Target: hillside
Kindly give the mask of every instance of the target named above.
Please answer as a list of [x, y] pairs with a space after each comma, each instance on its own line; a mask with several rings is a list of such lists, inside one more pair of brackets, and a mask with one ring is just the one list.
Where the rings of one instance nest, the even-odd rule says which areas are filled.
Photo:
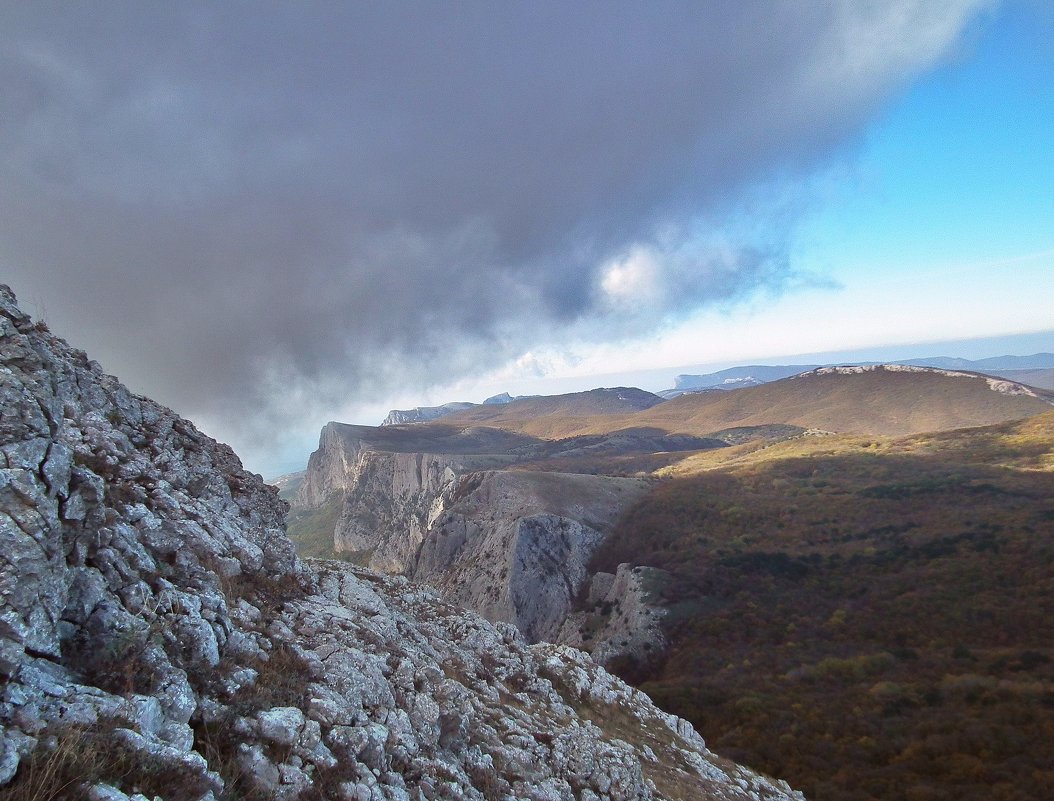
[[[549, 418], [544, 425], [560, 436], [603, 433], [627, 427], [640, 426], [699, 436], [732, 427], [784, 424], [828, 431], [892, 436], [991, 424], [1028, 417], [1049, 410], [1054, 393], [1002, 385], [981, 375], [924, 368], [893, 366], [873, 366], [864, 368], [825, 368], [765, 384], [731, 391], [682, 395], [631, 415], [613, 415], [591, 418]], [[537, 427], [529, 421], [506, 419], [494, 423], [516, 431], [533, 432]]]
[[[563, 432], [561, 421], [567, 418], [586, 419], [629, 414], [650, 408], [663, 402], [662, 398], [652, 393], [635, 388], [620, 387], [595, 389], [590, 391], [552, 396], [543, 396], [519, 399], [506, 404], [480, 406], [445, 417], [443, 421], [451, 425], [487, 425], [551, 440], [568, 434]], [[615, 429], [609, 428], [602, 431], [589, 433], [607, 433]]]
[[[947, 370], [973, 372], [1002, 377], [1039, 387], [1054, 389], [1046, 383], [1037, 383], [1028, 379], [1027, 373], [1042, 376], [1054, 368], [1054, 353], [1037, 353], [1029, 356], [1015, 356], [1009, 355], [972, 360], [963, 358], [938, 356], [909, 359], [891, 362], [896, 365], [929, 367]], [[704, 374], [681, 374], [676, 377], [674, 389], [659, 393], [665, 397], [673, 397], [680, 392], [709, 388], [734, 389], [753, 384], [766, 383], [824, 367], [837, 366], [842, 363], [785, 365], [757, 365], [739, 366]], [[872, 365], [878, 362], [857, 362]]]
[[333, 561], [300, 562], [282, 529], [286, 505], [260, 477], [244, 471], [236, 455], [169, 410], [135, 394], [17, 309], [9, 289], [0, 286], [0, 454], [0, 591], [0, 670], [4, 691], [0, 712], [0, 793], [6, 801], [236, 801], [408, 801], [536, 799], [803, 801], [788, 787], [713, 755], [688, 723], [664, 712], [575, 650], [552, 645], [529, 646], [510, 625], [496, 626], [416, 585]]
[[906, 438], [839, 436], [808, 437], [764, 446], [754, 443], [701, 454], [665, 471], [668, 478], [627, 512], [594, 557], [593, 569], [612, 572], [622, 562], [659, 569], [650, 587], [655, 601], [668, 610], [662, 625], [670, 647], [650, 660], [613, 664], [670, 710], [692, 719], [711, 743], [762, 769], [788, 776], [817, 801], [1035, 799], [1047, 795], [1054, 756], [1054, 411], [1024, 421]]

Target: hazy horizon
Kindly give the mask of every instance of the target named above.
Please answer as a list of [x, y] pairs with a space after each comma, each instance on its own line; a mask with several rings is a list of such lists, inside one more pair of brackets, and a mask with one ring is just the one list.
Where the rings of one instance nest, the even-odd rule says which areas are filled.
[[[577, 376], [539, 378], [507, 386], [496, 383], [482, 383], [466, 388], [468, 395], [456, 395], [458, 389], [430, 391], [422, 400], [375, 410], [354, 419], [343, 419], [335, 421], [363, 425], [379, 425], [388, 411], [464, 401], [477, 403], [504, 392], [514, 395], [552, 395], [580, 392], [603, 387], [630, 386], [653, 392], [673, 388], [676, 374], [708, 373], [748, 364], [769, 365], [824, 363], [852, 363], [947, 357], [975, 360], [1003, 356], [1029, 356], [1041, 353], [1054, 353], [1054, 330], [982, 338], [879, 346], [851, 351], [834, 351], [805, 354], [785, 354], [734, 362], [696, 363], [637, 371]], [[303, 470], [308, 462], [306, 453], [301, 461], [291, 459], [263, 474], [269, 479]]]

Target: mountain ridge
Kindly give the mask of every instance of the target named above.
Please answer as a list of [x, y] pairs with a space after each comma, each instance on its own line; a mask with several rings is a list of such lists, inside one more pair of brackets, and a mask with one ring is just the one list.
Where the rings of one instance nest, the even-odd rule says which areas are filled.
[[528, 646], [511, 625], [493, 625], [414, 584], [335, 561], [301, 561], [283, 531], [287, 506], [260, 477], [244, 470], [231, 449], [210, 439], [172, 411], [130, 392], [113, 377], [20, 311], [10, 290], [0, 286], [0, 450], [5, 458], [0, 476], [0, 672], [5, 682], [0, 711], [0, 791], [14, 799], [76, 797], [102, 801], [224, 801], [238, 799], [389, 801], [498, 798], [719, 799], [803, 801], [799, 792], [713, 755], [693, 728], [592, 663], [584, 653], [553, 645]]
[[711, 388], [728, 389], [743, 385], [734, 383], [749, 380], [759, 384], [781, 379], [820, 368], [852, 364], [866, 366], [883, 364], [906, 365], [978, 372], [1002, 377], [1003, 372], [1029, 370], [1042, 371], [1054, 369], [1054, 354], [1042, 352], [1026, 356], [1008, 355], [971, 360], [966, 358], [937, 356], [880, 362], [873, 361], [786, 365], [754, 365], [733, 367], [706, 374], [681, 374], [676, 377], [674, 387], [659, 394]]

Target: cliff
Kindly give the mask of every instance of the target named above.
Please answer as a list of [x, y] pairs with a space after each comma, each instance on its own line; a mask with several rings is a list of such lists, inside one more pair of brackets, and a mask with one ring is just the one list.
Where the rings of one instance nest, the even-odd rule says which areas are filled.
[[448, 415], [474, 407], [476, 404], [468, 402], [450, 402], [439, 406], [427, 407], [416, 407], [406, 410], [391, 409], [382, 422], [381, 426], [390, 426], [432, 421]]
[[554, 640], [583, 583], [588, 579], [587, 564], [622, 509], [644, 493], [645, 482], [635, 479], [525, 471], [501, 471], [473, 475], [462, 481], [455, 501], [442, 509], [428, 530], [408, 576], [439, 589], [446, 598], [479, 612], [489, 619], [513, 623], [531, 641]]
[[311, 457], [306, 478], [293, 505], [302, 511], [322, 496], [337, 508], [332, 536], [335, 551], [360, 564], [391, 574], [400, 574], [439, 589], [447, 600], [470, 607], [490, 620], [513, 623], [531, 641], [555, 638], [583, 583], [588, 579], [587, 562], [623, 509], [642, 495], [646, 484], [638, 479], [497, 468], [506, 468], [558, 448], [573, 454], [624, 446], [622, 434], [600, 441], [545, 443], [497, 429], [418, 426], [373, 428], [329, 423], [323, 431], [319, 449]]
[[249, 798], [419, 801], [423, 799], [801, 799], [788, 788], [712, 755], [689, 724], [657, 710], [644, 695], [617, 681], [577, 651], [553, 645], [529, 646], [510, 625], [493, 625], [415, 585], [336, 562], [301, 563], [282, 531], [286, 504], [259, 477], [243, 471], [237, 457], [170, 411], [130, 392], [93, 362], [20, 313], [7, 287], [0, 289], [0, 511], [0, 792], [11, 798], [161, 799], [171, 801]]

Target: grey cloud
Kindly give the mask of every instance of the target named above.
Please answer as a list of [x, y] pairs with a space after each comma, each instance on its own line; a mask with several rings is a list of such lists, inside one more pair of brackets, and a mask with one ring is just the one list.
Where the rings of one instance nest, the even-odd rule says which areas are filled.
[[[719, 3], [182, 3], [4, 4], [0, 17], [0, 261], [17, 293], [43, 301], [57, 327], [132, 383], [185, 413], [210, 418], [235, 443], [264, 441], [302, 417], [326, 413], [341, 402], [492, 365], [561, 334], [627, 335], [702, 303], [795, 279], [780, 242], [734, 241], [724, 256], [677, 245], [702, 223], [718, 232], [748, 187], [775, 174], [804, 175], [851, 138], [889, 95], [947, 51], [985, 2], [957, 0], [863, 4], [830, 2]], [[661, 302], [635, 315], [613, 313], [603, 291], [604, 269], [636, 247], [651, 248], [660, 262]]]

